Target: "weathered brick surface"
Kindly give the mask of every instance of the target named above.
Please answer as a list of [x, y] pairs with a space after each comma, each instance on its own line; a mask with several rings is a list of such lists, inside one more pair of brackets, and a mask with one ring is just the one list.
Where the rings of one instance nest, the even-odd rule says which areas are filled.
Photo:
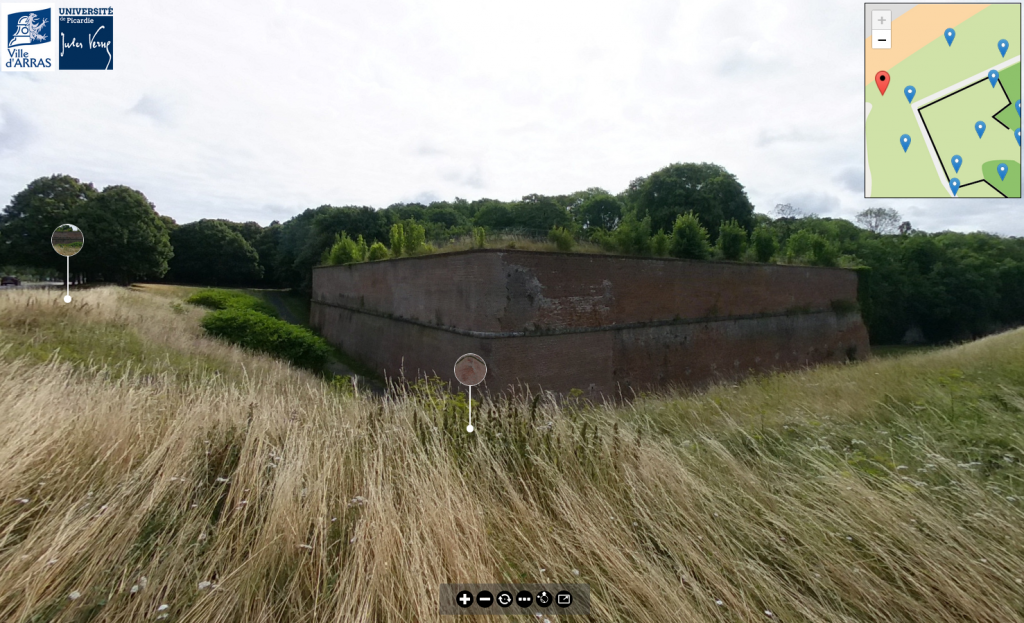
[[389, 375], [431, 373], [453, 381], [453, 362], [465, 352], [476, 352], [488, 361], [487, 386], [492, 390], [522, 383], [558, 391], [580, 388], [594, 395], [673, 384], [696, 385], [770, 369], [789, 369], [812, 364], [864, 358], [869, 352], [867, 333], [858, 313], [832, 312], [834, 301], [856, 301], [856, 274], [846, 270], [783, 266], [508, 251], [479, 251], [315, 269], [311, 323], [330, 341]]

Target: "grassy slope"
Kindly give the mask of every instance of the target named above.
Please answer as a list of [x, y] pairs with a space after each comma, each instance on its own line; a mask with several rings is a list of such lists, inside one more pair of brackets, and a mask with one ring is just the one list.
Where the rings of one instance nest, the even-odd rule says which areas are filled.
[[464, 404], [428, 391], [381, 400], [346, 396], [311, 375], [203, 338], [197, 325], [201, 313], [150, 293], [100, 289], [80, 293], [69, 306], [47, 292], [0, 292], [0, 620], [152, 621], [163, 603], [171, 621], [437, 621], [437, 584], [448, 581], [580, 581], [592, 585], [595, 621], [729, 621], [774, 620], [791, 621], [1024, 621], [1024, 330], [954, 348], [760, 379], [694, 396], [643, 396], [626, 408], [556, 405], [546, 398], [482, 406], [477, 436], [465, 435]]

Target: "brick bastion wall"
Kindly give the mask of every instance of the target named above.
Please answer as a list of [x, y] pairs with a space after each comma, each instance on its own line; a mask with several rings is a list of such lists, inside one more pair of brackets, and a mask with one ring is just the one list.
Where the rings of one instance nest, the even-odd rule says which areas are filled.
[[856, 308], [858, 275], [853, 271], [829, 268], [506, 250], [477, 250], [349, 265], [317, 267], [313, 272], [311, 324], [330, 342], [388, 376], [433, 374], [454, 382], [453, 365], [458, 356], [473, 351], [489, 364], [485, 386], [490, 392], [521, 384], [561, 392], [576, 388], [596, 397], [672, 384], [695, 386], [761, 371], [790, 369], [814, 364], [866, 358], [869, 354], [868, 333]]

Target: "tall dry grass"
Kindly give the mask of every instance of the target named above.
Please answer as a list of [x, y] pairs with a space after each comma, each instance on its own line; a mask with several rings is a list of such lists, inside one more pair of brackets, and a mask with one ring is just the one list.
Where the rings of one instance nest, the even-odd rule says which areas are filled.
[[79, 294], [70, 306], [48, 293], [0, 293], [0, 621], [438, 621], [438, 585], [443, 582], [554, 581], [590, 583], [594, 621], [1024, 621], [1024, 468], [1024, 333], [1017, 332], [938, 352], [760, 379], [695, 395], [642, 396], [628, 406], [594, 406], [540, 395], [480, 404], [477, 435], [465, 434], [465, 402], [421, 382], [383, 399], [348, 395], [332, 384], [274, 361], [204, 338], [198, 328], [199, 310], [147, 293], [101, 288]]

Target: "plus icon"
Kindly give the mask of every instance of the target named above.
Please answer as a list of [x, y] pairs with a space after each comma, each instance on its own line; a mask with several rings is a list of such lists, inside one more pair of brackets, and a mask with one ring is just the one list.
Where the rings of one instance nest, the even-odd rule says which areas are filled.
[[466, 591], [460, 591], [457, 596], [456, 600], [459, 606], [463, 608], [467, 608], [471, 605], [473, 601], [473, 597], [471, 592]]
[[879, 20], [880, 24], [884, 26], [885, 22], [887, 21], [884, 16], [880, 16]]

